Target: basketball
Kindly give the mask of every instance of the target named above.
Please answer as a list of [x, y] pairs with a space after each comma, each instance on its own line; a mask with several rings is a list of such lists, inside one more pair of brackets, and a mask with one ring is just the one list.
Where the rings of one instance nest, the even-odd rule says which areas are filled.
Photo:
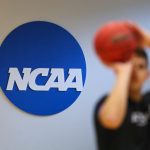
[[94, 40], [94, 44], [96, 52], [99, 58], [105, 63], [121, 62], [125, 62], [129, 60], [132, 56], [138, 45], [138, 42], [137, 37], [136, 37], [134, 32], [128, 26], [127, 22], [115, 21], [114, 22], [110, 22], [104, 25], [96, 32]]

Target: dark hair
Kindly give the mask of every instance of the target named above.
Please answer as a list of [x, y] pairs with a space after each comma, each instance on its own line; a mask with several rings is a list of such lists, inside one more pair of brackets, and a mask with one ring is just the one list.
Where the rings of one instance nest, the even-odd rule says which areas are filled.
[[137, 48], [135, 52], [135, 54], [136, 56], [144, 58], [146, 61], [147, 67], [148, 65], [148, 56], [146, 52], [143, 48]]

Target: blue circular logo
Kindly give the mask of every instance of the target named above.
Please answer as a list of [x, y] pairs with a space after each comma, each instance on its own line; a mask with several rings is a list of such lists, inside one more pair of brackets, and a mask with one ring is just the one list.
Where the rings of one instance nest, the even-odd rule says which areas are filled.
[[16, 106], [22, 110], [29, 113], [36, 115], [42, 115], [42, 116], [55, 114], [60, 112], [64, 110], [73, 104], [83, 90], [84, 85], [86, 76], [86, 64], [84, 56], [82, 50], [80, 46], [74, 37], [67, 31], [63, 28], [55, 24], [49, 22], [39, 21], [31, 22], [22, 25], [13, 30], [6, 38], [3, 42], [0, 48], [0, 85], [4, 93], [9, 100]]

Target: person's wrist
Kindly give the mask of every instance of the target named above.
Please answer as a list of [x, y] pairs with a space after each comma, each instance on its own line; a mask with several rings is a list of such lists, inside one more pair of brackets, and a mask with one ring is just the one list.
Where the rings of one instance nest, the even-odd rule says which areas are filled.
[[131, 73], [128, 71], [121, 71], [117, 73], [117, 77], [122, 78], [122, 77], [126, 78], [126, 77], [130, 76]]
[[121, 87], [128, 88], [131, 77], [131, 73], [122, 73], [124, 72], [120, 73], [117, 75], [116, 81], [120, 86]]
[[130, 77], [132, 73], [132, 67], [130, 66], [129, 68], [123, 69], [118, 71], [117, 73], [117, 77], [120, 79], [121, 78], [126, 79], [130, 78]]
[[128, 62], [127, 64], [120, 66], [120, 70], [119, 68], [117, 72], [118, 76], [126, 76], [131, 74], [132, 73], [132, 69], [133, 65], [132, 67], [132, 62]]

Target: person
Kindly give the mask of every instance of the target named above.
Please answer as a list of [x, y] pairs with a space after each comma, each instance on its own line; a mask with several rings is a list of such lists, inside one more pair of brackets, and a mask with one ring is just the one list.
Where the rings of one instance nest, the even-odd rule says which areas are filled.
[[99, 150], [150, 150], [150, 92], [143, 94], [142, 91], [142, 87], [144, 83], [149, 77], [148, 64], [148, 58], [147, 54], [144, 49], [145, 45], [150, 47], [150, 35], [145, 31], [136, 25], [130, 22], [131, 29], [132, 28], [138, 33], [139, 39], [139, 47], [135, 52], [132, 58], [129, 62], [122, 63], [118, 63], [110, 64], [109, 67], [115, 71], [116, 75], [116, 81], [111, 92], [100, 99], [96, 106], [94, 114], [94, 119], [98, 146]]

